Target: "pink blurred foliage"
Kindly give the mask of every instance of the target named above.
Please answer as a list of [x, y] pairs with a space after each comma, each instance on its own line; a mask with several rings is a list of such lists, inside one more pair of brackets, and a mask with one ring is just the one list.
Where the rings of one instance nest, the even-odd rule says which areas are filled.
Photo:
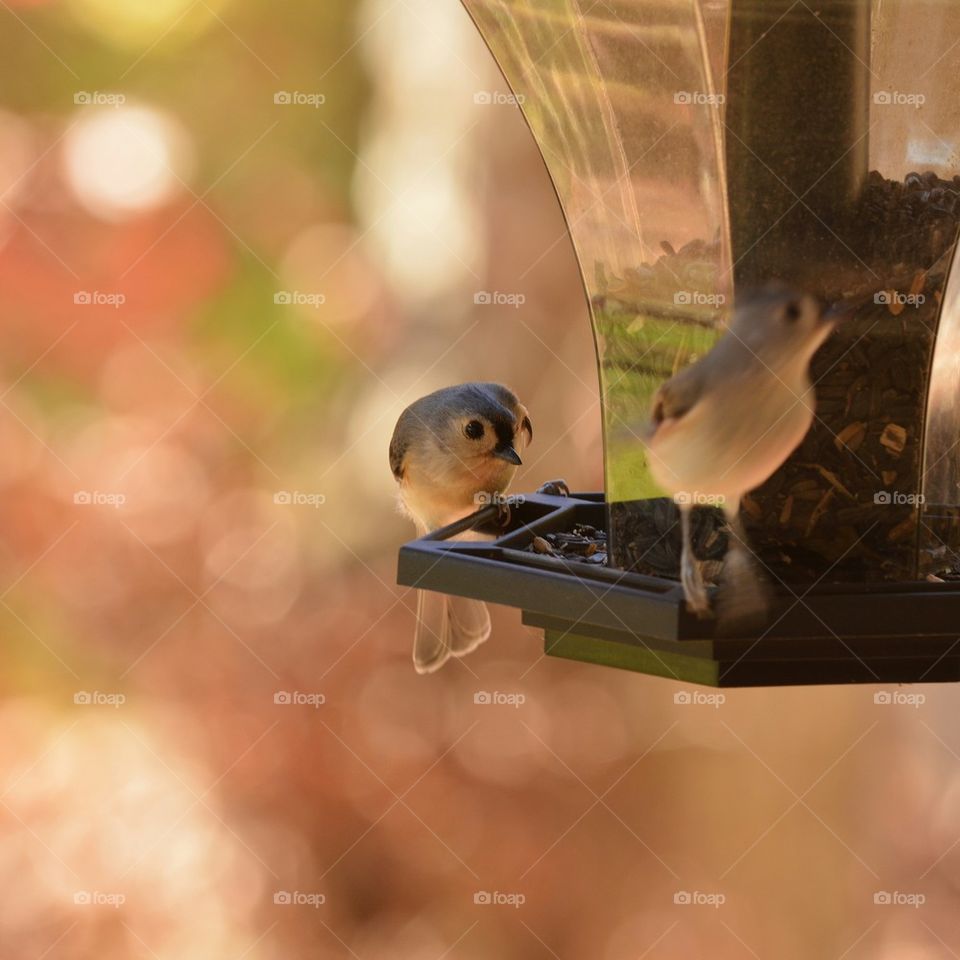
[[[31, 359], [65, 336], [44, 355], [41, 369], [57, 369], [89, 377], [95, 375], [112, 346], [129, 339], [128, 326], [147, 337], [178, 329], [198, 306], [224, 288], [230, 276], [232, 258], [222, 229], [210, 212], [187, 198], [176, 204], [121, 224], [102, 223], [77, 211], [23, 211], [0, 250], [0, 306], [7, 318], [3, 326], [3, 349], [9, 358]], [[83, 293], [123, 294], [122, 306], [92, 303], [79, 314], [73, 298]]]

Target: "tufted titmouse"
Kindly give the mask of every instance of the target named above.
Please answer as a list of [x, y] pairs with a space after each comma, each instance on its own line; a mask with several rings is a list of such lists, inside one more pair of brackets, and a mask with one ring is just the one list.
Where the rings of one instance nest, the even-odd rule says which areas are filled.
[[[481, 494], [488, 495], [488, 503], [507, 489], [521, 460], [519, 453], [532, 439], [532, 425], [527, 411], [510, 389], [495, 383], [468, 383], [439, 390], [414, 402], [403, 411], [396, 425], [389, 449], [390, 466], [399, 486], [401, 509], [413, 520], [420, 535], [449, 524], [477, 510]], [[459, 657], [471, 652], [490, 636], [490, 616], [483, 601], [420, 591], [418, 595], [418, 615], [413, 654], [414, 666], [419, 673], [430, 673], [440, 668], [451, 655]]]
[[825, 311], [815, 298], [771, 286], [743, 298], [736, 308], [728, 330], [708, 354], [664, 383], [654, 397], [651, 421], [645, 431], [650, 471], [657, 483], [674, 497], [680, 509], [682, 529], [681, 580], [689, 609], [702, 617], [708, 613], [709, 601], [690, 541], [690, 511], [697, 504], [718, 504], [723, 508], [731, 532], [719, 600], [721, 619], [740, 620], [763, 611], [766, 604], [739, 518], [741, 496], [766, 481], [802, 441], [814, 418], [815, 396], [808, 369], [813, 355], [832, 331], [839, 314]]

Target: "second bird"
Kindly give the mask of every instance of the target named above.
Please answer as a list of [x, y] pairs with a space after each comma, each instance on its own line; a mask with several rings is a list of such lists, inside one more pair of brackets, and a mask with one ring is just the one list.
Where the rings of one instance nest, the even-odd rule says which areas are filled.
[[651, 475], [679, 503], [682, 527], [681, 578], [688, 607], [702, 617], [709, 612], [709, 601], [691, 544], [690, 511], [697, 500], [721, 503], [727, 518], [730, 536], [720, 595], [721, 617], [731, 622], [750, 619], [766, 606], [738, 516], [742, 495], [761, 485], [779, 468], [807, 434], [815, 414], [815, 392], [808, 372], [812, 356], [833, 330], [838, 314], [826, 312], [814, 297], [772, 287], [745, 296], [738, 303], [728, 330], [709, 353], [662, 385], [654, 398], [651, 421], [645, 431]]

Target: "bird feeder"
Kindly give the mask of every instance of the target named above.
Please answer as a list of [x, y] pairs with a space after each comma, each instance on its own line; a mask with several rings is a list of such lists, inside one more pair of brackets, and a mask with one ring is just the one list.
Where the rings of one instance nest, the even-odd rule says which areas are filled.
[[[457, 527], [402, 549], [400, 582], [518, 605], [527, 623], [545, 628], [547, 653], [718, 685], [960, 680], [960, 269], [954, 258], [960, 211], [960, 6], [947, 0], [617, 0], [595, 5], [573, 0], [463, 0], [523, 111], [559, 198], [579, 263], [596, 342], [603, 412], [606, 493], [582, 497], [531, 496], [515, 508], [512, 526], [490, 543], [456, 542]], [[815, 423], [800, 447], [765, 485], [744, 498], [743, 517], [751, 543], [778, 595], [767, 623], [745, 635], [724, 636], [686, 611], [677, 578], [681, 542], [676, 505], [654, 487], [636, 431], [659, 384], [711, 348], [743, 292], [774, 280], [852, 308], [847, 320], [819, 351], [810, 370], [818, 393]], [[695, 545], [708, 577], [721, 569], [727, 537], [720, 514], [706, 502], [695, 513]], [[489, 509], [463, 523], [489, 522]]]

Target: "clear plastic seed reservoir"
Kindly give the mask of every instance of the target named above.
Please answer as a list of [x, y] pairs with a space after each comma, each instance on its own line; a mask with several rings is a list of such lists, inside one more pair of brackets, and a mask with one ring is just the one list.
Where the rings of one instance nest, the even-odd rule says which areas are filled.
[[[958, 459], [956, 403], [956, 300], [946, 295], [960, 216], [960, 54], [950, 46], [960, 29], [960, 6], [946, 2], [834, 0], [812, 6], [779, 0], [616, 2], [589, 5], [568, 0], [464, 0], [522, 106], [563, 206], [591, 305], [602, 387], [612, 564], [664, 575], [676, 570], [679, 542], [663, 535], [673, 521], [647, 473], [642, 446], [629, 429], [645, 418], [652, 393], [664, 380], [710, 348], [741, 291], [775, 280], [856, 309], [816, 357], [817, 419], [805, 442], [769, 482], [745, 499], [744, 516], [756, 550], [776, 577], [795, 582], [912, 579], [951, 565], [957, 542]], [[719, 520], [705, 511], [697, 527], [701, 556], [724, 552]]]

